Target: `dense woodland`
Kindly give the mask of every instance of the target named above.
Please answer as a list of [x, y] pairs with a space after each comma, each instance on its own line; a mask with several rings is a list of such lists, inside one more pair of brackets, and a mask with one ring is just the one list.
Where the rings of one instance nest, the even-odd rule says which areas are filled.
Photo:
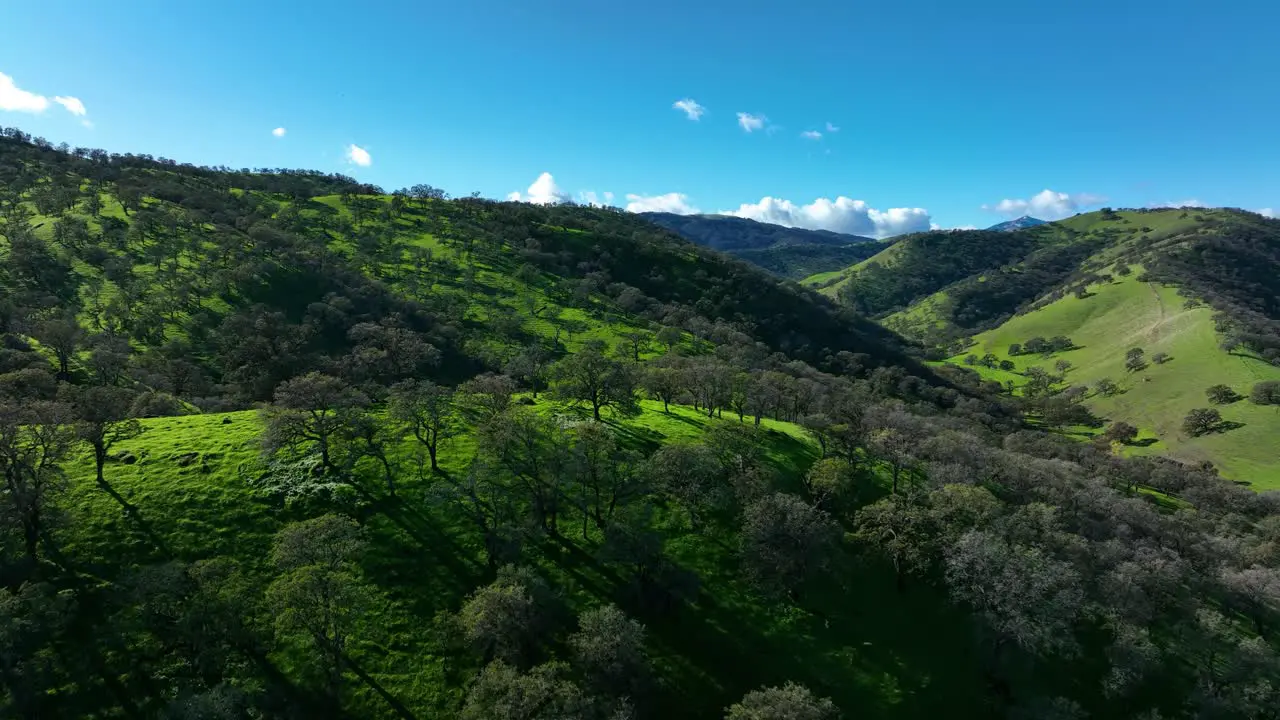
[[[59, 147], [10, 129], [0, 139], [0, 531], [0, 715], [22, 717], [306, 718], [833, 718], [840, 717], [1215, 718], [1280, 717], [1280, 501], [1169, 460], [1121, 458], [1105, 444], [1079, 442], [1024, 419], [1025, 400], [988, 394], [959, 371], [930, 375], [897, 337], [856, 313], [616, 210], [451, 199], [426, 184], [388, 194], [336, 175], [187, 167], [165, 160]], [[187, 506], [194, 524], [210, 516], [254, 518], [210, 533], [202, 546], [153, 525], [157, 507], [121, 495], [117, 479], [136, 466], [236, 488], [246, 507]], [[252, 426], [253, 455], [232, 468], [188, 446], [171, 467], [137, 456], [133, 443], [206, 415], [231, 434]], [[901, 303], [907, 291], [887, 283], [861, 309], [879, 312]], [[116, 510], [108, 524], [86, 513], [90, 495]], [[913, 293], [956, 278], [923, 274], [907, 281]], [[685, 425], [684, 439], [657, 442], [653, 428]]]

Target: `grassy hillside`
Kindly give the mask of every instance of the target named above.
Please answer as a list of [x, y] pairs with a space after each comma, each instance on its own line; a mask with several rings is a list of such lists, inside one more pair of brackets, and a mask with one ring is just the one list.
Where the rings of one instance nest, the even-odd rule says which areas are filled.
[[895, 250], [897, 238], [888, 240], [879, 241], [875, 247], [875, 253], [841, 269], [813, 274], [801, 280], [801, 284], [819, 291], [823, 295], [834, 299], [838, 297], [839, 291], [847, 282], [850, 277], [874, 262], [882, 265], [890, 264], [893, 258], [899, 251]]
[[[923, 372], [893, 334], [822, 297], [614, 210], [453, 199], [424, 184], [390, 193], [341, 177], [289, 171], [235, 172], [86, 150], [70, 152], [10, 129], [0, 133], [0, 717], [335, 719], [400, 718], [608, 720], [740, 716], [763, 704], [780, 717], [945, 717], [1263, 717], [1280, 704], [1268, 568], [1276, 567], [1273, 502], [1197, 467], [1131, 457], [1040, 431], [1013, 400]], [[922, 270], [911, 287], [932, 287], [943, 276]], [[918, 256], [935, 238], [905, 247], [897, 261]]]
[[[834, 628], [826, 618], [846, 613], [843, 585], [853, 579], [832, 578], [827, 596], [784, 610], [753, 592], [736, 575], [731, 536], [697, 534], [675, 531], [668, 540], [670, 557], [701, 578], [700, 598], [678, 615], [648, 619], [661, 690], [657, 700], [660, 717], [709, 717], [761, 683], [798, 680], [872, 717], [933, 717], [944, 708], [979, 707], [962, 627], [923, 591], [895, 599], [888, 579], [860, 569], [858, 615]], [[91, 459], [84, 458], [71, 470], [74, 526], [62, 551], [76, 558], [82, 573], [112, 575], [116, 566], [214, 558], [232, 559], [254, 576], [269, 574], [268, 556], [274, 533], [298, 514], [251, 483], [259, 461], [254, 440], [260, 426], [255, 412], [146, 420], [146, 433], [120, 447], [138, 461], [108, 466], [113, 495], [95, 487]], [[441, 645], [432, 618], [441, 611], [456, 611], [464, 595], [485, 577], [483, 551], [463, 515], [431, 498], [441, 480], [407, 475], [395, 499], [381, 493], [352, 499], [375, 551], [364, 560], [364, 571], [385, 595], [384, 604], [364, 621], [373, 629], [350, 647], [354, 664], [422, 718], [450, 714], [460, 695], [451, 680], [461, 659]], [[598, 560], [601, 539], [572, 533], [531, 546], [524, 557], [562, 589], [571, 611], [625, 597], [624, 579]], [[714, 422], [686, 407], [663, 413], [660, 404], [645, 403], [643, 414], [614, 426], [640, 449], [698, 437]], [[765, 420], [768, 460], [790, 486], [818, 454], [814, 442], [795, 425]], [[354, 683], [351, 711], [358, 717], [387, 717], [389, 709], [371, 684]], [[465, 474], [474, 443], [468, 436], [453, 440], [441, 457], [446, 476]], [[303, 648], [282, 648], [274, 659], [285, 671], [298, 672], [306, 665]], [[412, 464], [412, 448], [406, 443], [393, 457], [406, 467]], [[656, 520], [659, 524], [680, 523], [675, 516]]]
[[[968, 353], [991, 354], [1014, 363], [1018, 373], [1035, 364], [1050, 370], [1058, 360], [1066, 360], [1074, 366], [1066, 373], [1065, 384], [1093, 386], [1099, 379], [1110, 378], [1119, 384], [1121, 393], [1108, 397], [1093, 392], [1086, 403], [1108, 421], [1124, 421], [1139, 427], [1142, 438], [1156, 438], [1156, 442], [1130, 451], [1147, 454], [1161, 453], [1191, 463], [1209, 460], [1229, 478], [1247, 482], [1261, 491], [1280, 487], [1280, 462], [1270, 440], [1280, 431], [1280, 415], [1275, 408], [1256, 406], [1244, 399], [1220, 408], [1224, 421], [1239, 425], [1230, 430], [1193, 438], [1181, 431], [1182, 420], [1191, 409], [1211, 406], [1204, 393], [1207, 387], [1224, 383], [1245, 397], [1255, 382], [1280, 379], [1280, 368], [1244, 352], [1228, 353], [1221, 348], [1221, 337], [1214, 329], [1213, 311], [1206, 306], [1186, 307], [1186, 299], [1170, 286], [1139, 281], [1136, 273], [1107, 283], [1088, 285], [1089, 297], [1065, 296], [1031, 313], [1016, 316], [999, 327], [976, 335], [972, 346], [948, 361], [959, 364]], [[1043, 355], [1008, 356], [1009, 345], [1037, 337], [1049, 338], [1066, 335], [1079, 347], [1068, 351]], [[1125, 371], [1125, 352], [1140, 346], [1149, 358], [1163, 352], [1171, 359], [1134, 373]], [[994, 378], [1006, 383], [1006, 373]]]

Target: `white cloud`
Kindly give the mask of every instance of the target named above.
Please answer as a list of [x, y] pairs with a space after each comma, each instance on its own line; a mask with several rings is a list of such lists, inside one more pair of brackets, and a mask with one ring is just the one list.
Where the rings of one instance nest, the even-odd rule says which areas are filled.
[[648, 212], [665, 212], [683, 215], [696, 214], [700, 211], [695, 207], [689, 204], [687, 195], [680, 193], [673, 192], [654, 196], [645, 196], [634, 194], [626, 194], [628, 202], [625, 209], [629, 212], [635, 213]]
[[840, 131], [839, 127], [828, 121], [826, 124], [826, 131], [829, 133], [835, 133]]
[[737, 115], [739, 125], [745, 132], [750, 133], [763, 128], [767, 118], [762, 115], [757, 115], [745, 112], [738, 112]]
[[686, 98], [674, 102], [672, 108], [685, 112], [689, 120], [697, 121], [704, 114], [706, 109], [694, 100], [690, 98]]
[[351, 143], [346, 150], [346, 157], [349, 162], [362, 167], [367, 167], [371, 165], [372, 161], [370, 153], [365, 149]]
[[599, 194], [594, 191], [583, 191], [578, 194], [578, 203], [596, 207], [603, 207], [610, 206], [614, 198], [614, 194], [607, 191]]
[[86, 115], [87, 111], [86, 107], [80, 99], [72, 96], [54, 96], [53, 101], [64, 107], [67, 111], [76, 116], [82, 116]]
[[1272, 208], [1262, 208], [1255, 211], [1259, 214], [1269, 218], [1280, 218], [1280, 212], [1278, 212]]
[[1146, 207], [1152, 209], [1157, 209], [1166, 208], [1170, 209], [1185, 208], [1204, 208], [1208, 207], [1206, 203], [1194, 198], [1177, 201], [1169, 201], [1154, 203], [1149, 203]]
[[284, 127], [278, 127], [272, 130], [272, 135], [278, 138], [285, 136], [287, 131]]
[[809, 229], [819, 229], [865, 236], [886, 237], [905, 233], [930, 230], [931, 225], [929, 212], [922, 208], [895, 208], [880, 210], [870, 207], [863, 201], [840, 196], [833, 201], [827, 198], [819, 198], [807, 205], [797, 205], [788, 200], [769, 197], [764, 197], [757, 203], [741, 205], [737, 210], [722, 213], [769, 223]]
[[41, 113], [49, 106], [49, 100], [43, 96], [18, 88], [12, 77], [0, 72], [0, 110], [18, 112]]
[[1013, 217], [1027, 215], [1046, 220], [1058, 220], [1078, 213], [1081, 208], [1105, 202], [1107, 197], [1090, 193], [1069, 194], [1046, 189], [1028, 199], [1005, 199], [994, 205], [983, 205], [982, 209], [999, 213]]
[[507, 199], [510, 201], [525, 202], [544, 205], [562, 203], [570, 200], [571, 196], [559, 188], [550, 172], [542, 172], [527, 189], [526, 193], [522, 194], [518, 191], [508, 194]]
[[821, 132], [812, 130], [800, 132], [800, 136], [803, 138], [813, 140], [820, 140], [823, 136]]
[[[53, 103], [60, 105], [72, 115], [82, 118], [88, 113], [84, 104], [79, 98], [72, 96], [56, 96], [51, 99], [42, 95], [19, 88], [13, 78], [0, 72], [0, 111], [24, 112], [36, 114], [43, 113]], [[82, 119], [80, 124], [91, 129], [92, 123], [86, 119]]]

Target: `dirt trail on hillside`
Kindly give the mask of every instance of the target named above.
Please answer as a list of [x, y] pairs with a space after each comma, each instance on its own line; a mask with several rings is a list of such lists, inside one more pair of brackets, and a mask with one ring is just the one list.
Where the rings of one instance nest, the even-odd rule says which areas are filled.
[[1152, 335], [1151, 340], [1156, 343], [1159, 339], [1159, 333], [1158, 329], [1162, 326], [1166, 319], [1166, 309], [1163, 300], [1156, 283], [1147, 283], [1154, 295], [1159, 308], [1159, 319], [1149, 327]]

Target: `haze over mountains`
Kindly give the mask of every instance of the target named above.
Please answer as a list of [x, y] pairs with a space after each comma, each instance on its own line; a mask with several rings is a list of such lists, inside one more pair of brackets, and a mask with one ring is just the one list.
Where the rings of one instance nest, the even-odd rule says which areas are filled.
[[789, 227], [726, 215], [682, 215], [670, 213], [641, 213], [642, 217], [691, 241], [752, 263], [786, 278], [797, 280], [814, 274], [842, 268], [875, 254], [882, 246], [871, 238], [828, 231]]

